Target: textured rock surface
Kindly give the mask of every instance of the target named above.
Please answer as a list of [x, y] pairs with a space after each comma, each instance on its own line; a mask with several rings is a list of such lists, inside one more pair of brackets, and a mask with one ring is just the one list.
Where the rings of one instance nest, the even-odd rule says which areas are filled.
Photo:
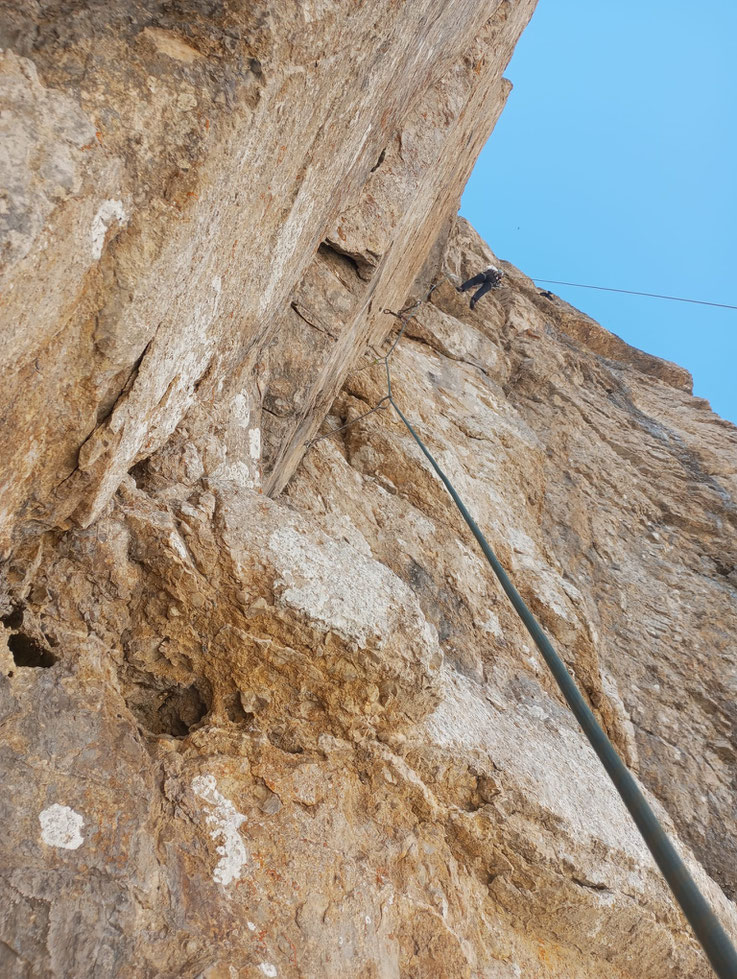
[[735, 782], [737, 431], [691, 395], [687, 372], [635, 350], [510, 267], [506, 284], [471, 312], [449, 283], [495, 258], [454, 210], [468, 171], [502, 107], [507, 88], [500, 75], [534, 4], [472, 2], [120, 3], [5, 5], [2, 18], [2, 208], [3, 434], [0, 746], [4, 774], [0, 964], [2, 976], [339, 977], [706, 977], [711, 973], [633, 827], [450, 504], [398, 421], [386, 410], [309, 445], [375, 404], [385, 392], [375, 354], [395, 320], [385, 314], [440, 283], [392, 357], [396, 394], [469, 504], [673, 834], [728, 929], [736, 934]]
[[[269, 339], [275, 386], [266, 404], [291, 426], [330, 404], [364, 339], [385, 329], [380, 309], [401, 300], [455, 207], [467, 176], [503, 105], [507, 87], [500, 75], [535, 2], [365, 0], [347, 5], [336, 0], [151, 3], [117, 0], [108, 4], [6, 3], [0, 28], [4, 101], [2, 175], [2, 311], [5, 328], [2, 503], [0, 537], [6, 540], [69, 520], [87, 527], [103, 509], [130, 467], [162, 446], [192, 407], [206, 414], [204, 438], [243, 419], [243, 391], [264, 371]], [[321, 354], [309, 388], [286, 399], [278, 376], [290, 357], [293, 331], [322, 330], [288, 300], [311, 262], [320, 265], [318, 245], [357, 253], [336, 271], [342, 334], [320, 337]], [[285, 456], [276, 478], [283, 485], [299, 459], [299, 445]], [[252, 460], [229, 444], [227, 465], [245, 468]], [[252, 423], [258, 425], [261, 397], [248, 390]], [[48, 411], [49, 403], [66, 405], [64, 411]], [[364, 245], [356, 241], [371, 221]]]

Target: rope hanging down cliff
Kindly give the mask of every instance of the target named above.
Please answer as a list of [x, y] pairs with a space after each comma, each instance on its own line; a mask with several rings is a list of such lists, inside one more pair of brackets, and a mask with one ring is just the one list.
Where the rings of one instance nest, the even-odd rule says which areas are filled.
[[[723, 928], [682, 861], [633, 777], [619, 756], [571, 677], [564, 663], [507, 575], [489, 544], [450, 481], [393, 398], [389, 360], [405, 331], [409, 321], [443, 280], [438, 280], [424, 298], [397, 313], [388, 309], [382, 312], [398, 319], [402, 326], [388, 353], [372, 362], [385, 364], [387, 393], [374, 408], [348, 423], [352, 425], [383, 407], [386, 403], [390, 404], [446, 488], [512, 604], [543, 657], [566, 701], [618, 792], [701, 945], [719, 979], [737, 979], [737, 952]], [[319, 438], [329, 437], [349, 426], [345, 425]], [[314, 438], [308, 446], [319, 440]]]

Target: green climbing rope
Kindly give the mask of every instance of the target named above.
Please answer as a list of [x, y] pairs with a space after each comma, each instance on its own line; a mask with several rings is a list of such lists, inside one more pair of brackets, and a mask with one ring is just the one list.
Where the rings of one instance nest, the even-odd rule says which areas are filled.
[[402, 329], [383, 360], [386, 369], [387, 395], [382, 401], [389, 402], [448, 491], [500, 583], [543, 657], [569, 706], [617, 790], [700, 943], [719, 979], [737, 979], [737, 952], [723, 928], [682, 861], [633, 777], [622, 761], [571, 677], [564, 663], [509, 578], [483, 534], [448, 478], [393, 398], [389, 360], [405, 330], [407, 321], [399, 314], [384, 310], [402, 321]]
[[507, 575], [481, 531], [447, 477], [392, 397], [389, 401], [450, 494], [454, 502], [477, 541], [500, 583], [546, 662], [568, 704], [611, 779], [709, 959], [718, 979], [737, 979], [737, 952], [676, 851], [633, 777], [620, 758], [579, 691], [563, 662]]
[[[386, 355], [372, 362], [385, 364], [387, 393], [374, 408], [320, 438], [329, 437], [380, 409], [388, 402], [393, 408], [446, 488], [476, 540], [500, 583], [543, 657], [564, 697], [618, 792], [706, 954], [718, 979], [737, 979], [737, 952], [723, 928], [682, 861], [633, 777], [622, 761], [571, 677], [565, 665], [506, 573], [483, 534], [448, 478], [397, 404], [393, 396], [389, 360], [405, 331], [409, 320], [438, 286], [439, 281], [432, 286], [426, 297], [397, 313], [386, 308], [383, 312], [398, 319], [403, 325]], [[308, 446], [319, 440], [315, 438]]]

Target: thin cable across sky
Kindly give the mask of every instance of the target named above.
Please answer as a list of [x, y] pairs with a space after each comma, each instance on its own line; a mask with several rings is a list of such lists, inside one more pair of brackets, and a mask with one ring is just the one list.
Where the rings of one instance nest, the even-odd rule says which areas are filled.
[[557, 280], [542, 279], [535, 277], [530, 277], [534, 282], [538, 283], [555, 284], [588, 289], [648, 297], [681, 302], [697, 304], [737, 310], [737, 305], [733, 305], [686, 298], [617, 288], [583, 284]]

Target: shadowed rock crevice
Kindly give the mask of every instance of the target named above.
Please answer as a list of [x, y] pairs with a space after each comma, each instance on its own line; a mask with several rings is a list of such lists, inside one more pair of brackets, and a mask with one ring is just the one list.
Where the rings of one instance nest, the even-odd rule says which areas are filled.
[[375, 165], [371, 169], [371, 173], [376, 172], [383, 163], [386, 157], [386, 147], [381, 152]]
[[32, 668], [50, 668], [58, 661], [58, 657], [51, 650], [50, 646], [56, 645], [55, 640], [49, 640], [39, 628], [37, 618], [31, 613], [26, 620], [25, 606], [20, 604], [0, 618], [0, 622], [11, 631], [7, 638], [7, 646], [16, 667]]
[[0, 618], [0, 622], [7, 628], [16, 630], [21, 628], [23, 624], [23, 610], [21, 607], [17, 607]]
[[32, 637], [22, 633], [14, 633], [8, 637], [7, 642], [15, 663], [19, 667], [50, 668], [57, 662], [57, 658], [53, 653]]
[[351, 270], [358, 278], [370, 278], [370, 272], [367, 276], [368, 269], [372, 274], [373, 270], [367, 263], [360, 253], [342, 249], [339, 245], [331, 241], [326, 240], [321, 243], [318, 250], [318, 255], [322, 258], [328, 261], [336, 262], [346, 270]]
[[149, 685], [142, 682], [131, 687], [126, 696], [128, 705], [141, 726], [149, 733], [155, 735], [167, 735], [174, 738], [184, 738], [204, 720], [210, 708], [211, 698], [206, 683], [200, 680], [187, 686], [177, 685], [168, 687], [153, 681]]

